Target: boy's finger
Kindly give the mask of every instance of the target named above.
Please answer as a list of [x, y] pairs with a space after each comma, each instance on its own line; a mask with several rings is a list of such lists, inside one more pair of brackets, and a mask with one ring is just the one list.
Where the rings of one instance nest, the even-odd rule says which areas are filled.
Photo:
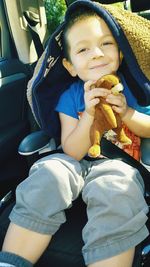
[[100, 101], [100, 99], [98, 98], [93, 98], [90, 102], [91, 107], [92, 107], [99, 103]]
[[86, 82], [85, 81], [84, 88], [85, 91], [90, 91], [91, 89], [92, 84], [94, 86], [95, 81], [90, 80]]
[[96, 87], [92, 90], [96, 90], [100, 92], [105, 96], [112, 94], [110, 93], [112, 92], [108, 89], [101, 87]]
[[122, 108], [121, 107], [113, 106], [112, 107], [112, 108], [116, 113], [121, 114], [122, 112]]

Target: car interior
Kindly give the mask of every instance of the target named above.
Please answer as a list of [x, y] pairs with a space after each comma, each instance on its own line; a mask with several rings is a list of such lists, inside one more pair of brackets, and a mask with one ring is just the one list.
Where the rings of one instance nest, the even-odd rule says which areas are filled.
[[[44, 156], [61, 150], [56, 144], [55, 140], [50, 138], [47, 133], [40, 128], [30, 108], [26, 94], [28, 81], [31, 79], [36, 63], [42, 54], [47, 44], [51, 32], [48, 26], [48, 22], [46, 10], [46, 5], [44, 0], [31, 1], [27, 0], [0, 0], [0, 103], [0, 245], [1, 247], [9, 224], [9, 214], [15, 203], [15, 190], [17, 185], [28, 176], [29, 169], [35, 161]], [[71, 208], [65, 211], [67, 220], [53, 237], [52, 241], [40, 259], [35, 266], [38, 267], [44, 266], [67, 267], [86, 267], [81, 252], [83, 242], [81, 232], [87, 220], [86, 207], [80, 196], [73, 204]], [[125, 1], [107, 0], [101, 0], [96, 2], [107, 4], [121, 4], [124, 8], [136, 13], [148, 20], [150, 19], [150, 0], [129, 0]], [[145, 198], [150, 208], [150, 143], [149, 139], [143, 139], [141, 143], [141, 148], [142, 154], [140, 168], [141, 172], [145, 174]], [[150, 266], [150, 236], [138, 246], [135, 255], [133, 267], [146, 267]], [[63, 13], [67, 7], [75, 1], [63, 0]], [[52, 8], [52, 0], [47, 1], [47, 7]], [[147, 225], [150, 231], [150, 212], [148, 218]], [[131, 165], [136, 166], [136, 162], [131, 159]], [[107, 145], [106, 140], [102, 140], [102, 144]]]

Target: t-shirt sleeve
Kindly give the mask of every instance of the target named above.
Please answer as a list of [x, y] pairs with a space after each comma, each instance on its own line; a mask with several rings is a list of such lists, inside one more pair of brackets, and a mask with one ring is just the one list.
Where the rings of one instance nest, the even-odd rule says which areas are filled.
[[61, 95], [57, 104], [55, 108], [55, 111], [63, 113], [74, 118], [78, 119], [78, 115], [76, 107], [75, 98], [73, 93], [71, 89], [66, 90], [62, 95]]

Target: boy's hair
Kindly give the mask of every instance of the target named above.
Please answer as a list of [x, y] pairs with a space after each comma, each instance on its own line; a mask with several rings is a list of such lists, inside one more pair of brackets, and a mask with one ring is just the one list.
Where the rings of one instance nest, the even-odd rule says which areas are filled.
[[84, 8], [80, 7], [81, 8], [76, 9], [70, 16], [67, 20], [64, 27], [62, 37], [63, 56], [65, 58], [69, 61], [70, 61], [69, 45], [67, 37], [68, 32], [73, 25], [77, 22], [90, 17], [95, 17], [100, 18], [96, 12], [89, 8], [88, 7]]

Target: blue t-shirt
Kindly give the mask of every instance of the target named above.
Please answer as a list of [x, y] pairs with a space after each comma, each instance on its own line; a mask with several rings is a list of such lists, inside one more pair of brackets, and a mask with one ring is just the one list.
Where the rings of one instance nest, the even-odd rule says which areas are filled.
[[[79, 80], [71, 85], [61, 96], [55, 109], [57, 111], [65, 114], [74, 118], [79, 119], [79, 114], [84, 111], [85, 107], [84, 100], [84, 85], [83, 81]], [[119, 73], [120, 78], [124, 88], [123, 93], [125, 95], [128, 106], [140, 112], [145, 114], [150, 115], [150, 106], [144, 106], [146, 107], [141, 106], [138, 104], [136, 99], [131, 92], [128, 87], [122, 74]]]
[[61, 96], [55, 109], [56, 111], [60, 112], [77, 119], [79, 118], [78, 115], [79, 113], [84, 111], [85, 107], [84, 100], [84, 85], [83, 81], [79, 80], [71, 85]]

